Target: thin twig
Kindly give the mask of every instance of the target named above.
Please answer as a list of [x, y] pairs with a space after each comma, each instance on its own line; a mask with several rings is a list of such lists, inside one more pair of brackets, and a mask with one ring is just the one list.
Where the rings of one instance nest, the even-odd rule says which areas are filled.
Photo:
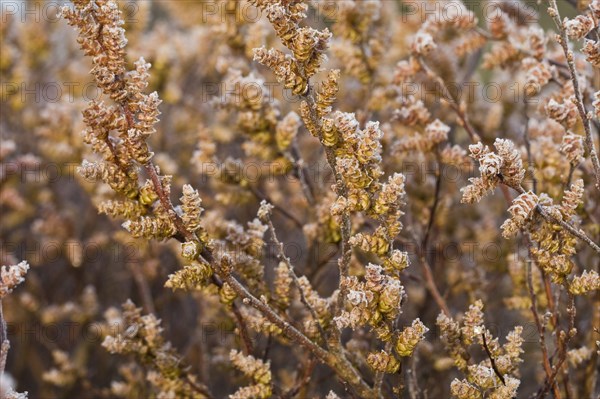
[[592, 135], [591, 128], [591, 123], [583, 101], [583, 97], [576, 71], [573, 54], [569, 47], [567, 34], [557, 6], [556, 0], [549, 0], [550, 5], [553, 10], [550, 14], [554, 21], [559, 31], [559, 43], [562, 47], [566, 58], [573, 85], [577, 108], [583, 124], [585, 132], [585, 142], [586, 148], [590, 155], [594, 169], [597, 189], [600, 190], [600, 163]]
[[436, 81], [441, 89], [441, 93], [460, 120], [460, 124], [468, 134], [473, 142], [478, 142], [482, 140], [471, 124], [463, 105], [453, 96], [445, 81], [434, 71], [430, 68], [422, 57], [419, 57], [418, 60], [421, 66], [428, 76]]
[[435, 221], [435, 216], [439, 203], [440, 196], [442, 183], [441, 174], [441, 169], [443, 165], [439, 160], [439, 152], [438, 155], [438, 168], [436, 171], [436, 179], [434, 199], [429, 215], [429, 219], [424, 237], [422, 241], [422, 247], [427, 249], [428, 242], [430, 235], [431, 230]]
[[273, 200], [267, 195], [250, 185], [248, 187], [252, 194], [260, 201], [265, 201], [271, 204], [274, 208], [274, 210], [278, 212], [285, 217], [294, 223], [298, 228], [302, 229], [304, 225], [299, 219], [282, 207], [273, 202]]
[[236, 304], [232, 303], [231, 309], [237, 321], [238, 326], [241, 338], [245, 348], [245, 355], [251, 355], [254, 351], [251, 338], [250, 338], [247, 327], [242, 314]]
[[139, 259], [135, 259], [130, 263], [129, 268], [132, 273], [140, 294], [142, 300], [144, 311], [147, 313], [155, 313], [154, 301], [153, 300], [151, 290], [147, 280], [142, 271], [139, 264]]
[[0, 382], [3, 381], [4, 372], [5, 370], [8, 352], [10, 345], [9, 341], [7, 337], [7, 327], [6, 322], [3, 316], [2, 302], [0, 299]]
[[411, 367], [407, 369], [406, 373], [408, 376], [407, 381], [408, 392], [410, 399], [421, 399], [424, 397], [422, 392], [418, 384], [417, 376], [417, 372], [418, 352], [416, 351], [410, 359]]
[[267, 339], [264, 350], [262, 355], [262, 359], [263, 361], [267, 361], [271, 350], [273, 341], [272, 335], [273, 334], [269, 333]]
[[485, 351], [487, 355], [490, 360], [492, 368], [504, 386], [505, 385], [506, 385], [505, 379], [501, 372], [499, 370], [494, 359], [488, 346], [487, 343], [485, 332], [482, 333], [483, 346]]
[[292, 141], [290, 154], [294, 162], [295, 167], [298, 179], [302, 188], [305, 197], [310, 205], [315, 204], [315, 197], [314, 190], [307, 175], [306, 166], [301, 154], [295, 137], [293, 141]]
[[[537, 310], [537, 298], [533, 288], [532, 274], [531, 265], [532, 261], [531, 256], [526, 261], [526, 265], [527, 285], [531, 303], [531, 307], [530, 308], [538, 331], [540, 347], [542, 352], [543, 367], [545, 372], [547, 381], [549, 380], [552, 373], [552, 368], [548, 354], [545, 338], [545, 327], [540, 320], [539, 314]], [[556, 399], [560, 399], [560, 391], [554, 386]], [[530, 243], [529, 252], [531, 255], [531, 243], [527, 234], [525, 236]]]
[[419, 256], [422, 270], [426, 285], [429, 291], [440, 309], [444, 312], [446, 316], [450, 316], [451, 314], [444, 298], [440, 293], [438, 289], [434, 279], [432, 270], [423, 253], [420, 250], [421, 254]]
[[[245, 354], [252, 354], [254, 350], [253, 348], [252, 341], [248, 333], [248, 329], [241, 313], [236, 303], [234, 301], [231, 305], [231, 310], [235, 317], [237, 322], [241, 340], [244, 344]], [[223, 285], [223, 282], [217, 275], [213, 274], [211, 277], [211, 282], [220, 289]]]
[[[544, 206], [538, 204], [535, 208], [536, 212], [546, 220], [551, 223], [560, 225], [564, 229], [574, 236], [580, 239], [589, 245], [596, 252], [600, 253], [600, 246], [591, 240], [583, 230], [578, 229], [561, 219], [557, 219], [549, 212], [548, 212]], [[509, 186], [514, 189], [521, 194], [525, 193], [524, 187], [520, 186]]]
[[[383, 381], [386, 374], [382, 371], [377, 371], [375, 375], [374, 388], [377, 393], [381, 396], [382, 390]], [[386, 343], [385, 348], [385, 352], [388, 353], [392, 353], [392, 343], [391, 341]]]
[[527, 153], [527, 162], [528, 168], [527, 168], [532, 180], [532, 191], [537, 194], [537, 180], [535, 174], [535, 170], [533, 157], [531, 151], [531, 144], [529, 134], [529, 129], [530, 119], [527, 113], [527, 103], [525, 99], [523, 102], [524, 111], [523, 112], [526, 121], [524, 126], [523, 133], [524, 141]]
[[[341, 234], [341, 242], [342, 254], [338, 261], [339, 277], [340, 281], [337, 307], [336, 314], [340, 313], [344, 309], [347, 292], [345, 281], [349, 273], [349, 267], [352, 255], [352, 248], [349, 242], [351, 231], [351, 221], [348, 213], [344, 213], [341, 217], [341, 224], [340, 228]], [[347, 197], [347, 188], [343, 178], [337, 169], [337, 161], [334, 148], [330, 147], [325, 147], [326, 159], [334, 175], [335, 181], [335, 190], [338, 197]], [[312, 95], [308, 94], [305, 97], [309, 106], [310, 116], [315, 126], [320, 126], [316, 111], [316, 104]], [[339, 331], [334, 327], [334, 333], [339, 336]], [[322, 136], [322, 132], [319, 129], [319, 136]]]
[[308, 365], [304, 367], [304, 372], [302, 377], [289, 391], [284, 393], [281, 397], [281, 399], [291, 399], [300, 393], [301, 390], [307, 386], [312, 376], [312, 374], [316, 365], [316, 361], [314, 359], [310, 359]]
[[323, 345], [326, 350], [328, 349], [327, 342], [327, 336], [320, 322], [317, 314], [312, 305], [308, 301], [295, 271], [294, 267], [289, 258], [285, 253], [283, 244], [279, 240], [276, 233], [275, 228], [269, 215], [268, 217], [267, 223], [271, 232], [272, 239], [278, 250], [278, 259], [286, 263], [291, 278], [299, 292], [301, 301], [309, 311], [313, 320], [317, 327], [323, 341]]
[[189, 374], [185, 373], [184, 378], [187, 384], [194, 390], [204, 396], [208, 399], [213, 399], [215, 398], [211, 393], [209, 389], [203, 384], [198, 383], [193, 380]]
[[[426, 256], [430, 231], [433, 225], [436, 211], [438, 206], [441, 189], [441, 171], [438, 171], [436, 178], [436, 184], [434, 201], [431, 210], [426, 232], [420, 246], [417, 244], [418, 252], [423, 275], [428, 289], [440, 309], [448, 316], [450, 316], [450, 312], [445, 300], [437, 288], [431, 267], [427, 261]], [[439, 166], [441, 169], [441, 162]]]
[[552, 289], [550, 281], [546, 273], [541, 269], [539, 269], [542, 275], [544, 283], [545, 292], [549, 308], [552, 314], [551, 320], [554, 328], [557, 329], [559, 322], [559, 312], [554, 299], [552, 295]]
[[550, 386], [555, 386], [555, 395], [556, 399], [560, 399], [560, 393], [556, 395], [557, 384], [555, 384], [555, 380], [565, 361], [567, 356], [568, 344], [576, 331], [575, 328], [575, 320], [576, 310], [575, 306], [574, 295], [570, 293], [567, 286], [567, 290], [569, 298], [569, 304], [567, 308], [567, 312], [569, 315], [569, 324], [567, 332], [561, 331], [557, 336], [557, 340], [559, 345], [558, 349], [558, 359], [549, 378], [547, 380], [543, 390], [539, 393], [538, 398], [543, 398]]

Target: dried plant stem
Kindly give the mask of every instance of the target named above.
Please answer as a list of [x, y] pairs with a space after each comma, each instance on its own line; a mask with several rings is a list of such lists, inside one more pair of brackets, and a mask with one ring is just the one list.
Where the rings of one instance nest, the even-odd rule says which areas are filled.
[[568, 343], [575, 334], [575, 318], [576, 312], [574, 296], [569, 292], [567, 286], [567, 290], [569, 298], [569, 304], [567, 308], [567, 312], [569, 315], [569, 323], [567, 332], [563, 331], [557, 334], [558, 352], [558, 359], [550, 376], [549, 376], [543, 389], [538, 396], [538, 398], [543, 398], [545, 394], [551, 386], [555, 386], [555, 398], [560, 399], [560, 391], [558, 396], [556, 393], [557, 387], [555, 383], [556, 378], [564, 363], [567, 357]]
[[[385, 373], [381, 371], [378, 371], [375, 375], [374, 390], [380, 395], [381, 395], [384, 377], [385, 377]], [[387, 353], [391, 353], [392, 349], [392, 343], [391, 341], [386, 343], [385, 348], [385, 352]]]
[[319, 320], [317, 313], [307, 300], [303, 289], [299, 282], [298, 276], [296, 275], [294, 267], [289, 257], [285, 255], [283, 243], [280, 242], [277, 236], [272, 220], [269, 218], [267, 222], [270, 230], [272, 238], [277, 248], [279, 260], [284, 262], [288, 267], [291, 278], [299, 292], [301, 301], [309, 311], [320, 333], [325, 349], [327, 349], [327, 336]]
[[566, 182], [565, 187], [569, 187], [571, 185], [574, 172], [575, 172], [575, 165], [571, 164], [570, 164], [568, 177]]
[[235, 303], [232, 302], [231, 309], [236, 319], [239, 326], [240, 333], [246, 354], [253, 354], [253, 348], [252, 341], [248, 333], [248, 331], [242, 315], [238, 307]]
[[[423, 238], [419, 257], [423, 275], [425, 279], [427, 287], [429, 291], [441, 310], [448, 316], [450, 316], [450, 312], [446, 302], [440, 293], [435, 282], [432, 270], [425, 256], [427, 243], [429, 238], [431, 228], [432, 228], [441, 190], [441, 170], [436, 177], [436, 188], [434, 202], [430, 214], [430, 218], [424, 238]], [[443, 79], [437, 75], [434, 71], [430, 69], [423, 59], [419, 57], [419, 62], [428, 75], [437, 81], [438, 85], [442, 88], [442, 94], [447, 100], [461, 121], [462, 125], [470, 136], [471, 140], [475, 142], [481, 140], [470, 123], [468, 117], [462, 108], [452, 96]]]
[[189, 374], [185, 373], [183, 377], [188, 385], [194, 390], [204, 396], [208, 399], [213, 399], [215, 398], [204, 384], [200, 384], [195, 382], [190, 376]]
[[525, 125], [523, 129], [523, 136], [527, 154], [527, 170], [532, 180], [532, 191], [537, 194], [537, 179], [535, 175], [534, 160], [531, 151], [531, 143], [529, 135], [529, 131], [530, 119], [527, 113], [527, 103], [525, 99], [523, 101], [524, 110], [523, 112], [525, 120]]
[[568, 45], [568, 39], [566, 31], [557, 6], [556, 0], [549, 0], [549, 4], [554, 11], [550, 13], [559, 31], [560, 43], [566, 58], [570, 73], [576, 100], [576, 105], [580, 115], [585, 131], [585, 143], [587, 150], [590, 154], [595, 174], [597, 190], [600, 190], [600, 163], [592, 135], [591, 128], [591, 122], [585, 107], [578, 77], [577, 77], [573, 54]]
[[482, 335], [483, 345], [485, 351], [490, 361], [492, 368], [504, 386], [505, 385], [506, 385], [505, 379], [501, 372], [499, 371], [494, 358], [488, 346], [486, 337], [485, 332], [480, 335]]
[[145, 312], [148, 313], [155, 313], [154, 301], [153, 301], [150, 287], [146, 278], [138, 263], [134, 261], [134, 263], [130, 264], [130, 269], [132, 273], [140, 294]]
[[[436, 284], [431, 267], [426, 258], [427, 248], [431, 229], [433, 225], [436, 211], [438, 206], [441, 190], [441, 170], [438, 170], [436, 177], [436, 184], [434, 201], [431, 210], [426, 232], [420, 246], [418, 246], [419, 250], [419, 258], [423, 274], [426, 284], [428, 290], [441, 310], [448, 316], [450, 316], [450, 312], [445, 300], [439, 291]], [[439, 168], [441, 168], [441, 163], [439, 163]], [[418, 242], [416, 238], [414, 242]]]
[[[351, 222], [349, 213], [345, 213], [341, 216], [342, 222], [340, 227], [341, 233], [341, 256], [338, 261], [338, 265], [340, 278], [340, 289], [338, 297], [337, 314], [344, 309], [347, 290], [343, 282], [348, 277], [350, 264], [352, 253], [352, 249], [349, 243], [351, 232]], [[336, 194], [340, 197], [347, 197], [347, 187], [342, 177], [337, 170], [337, 164], [335, 150], [331, 147], [325, 147], [325, 152], [327, 161], [334, 175], [335, 181], [335, 188]], [[309, 107], [311, 118], [316, 126], [320, 126], [317, 116], [315, 99], [309, 94], [305, 96]], [[319, 128], [319, 139], [322, 139], [322, 133]], [[339, 333], [336, 328], [336, 333]]]
[[0, 382], [2, 382], [4, 374], [6, 363], [8, 351], [10, 347], [10, 344], [7, 337], [7, 327], [6, 322], [3, 316], [2, 302], [0, 299]]
[[421, 249], [419, 257], [424, 278], [425, 278], [425, 282], [428, 289], [438, 306], [444, 313], [445, 315], [450, 317], [451, 314], [445, 300], [439, 291], [437, 287], [434, 279], [432, 270], [427, 260], [426, 260], [424, 252]]
[[552, 289], [550, 280], [547, 275], [543, 270], [540, 270], [543, 278], [546, 297], [548, 302], [548, 306], [552, 314], [552, 323], [554, 328], [556, 329], [558, 325], [559, 321], [559, 312], [554, 300], [552, 293]]
[[[346, 296], [347, 292], [344, 281], [349, 276], [349, 269], [352, 253], [352, 249], [349, 241], [351, 234], [351, 223], [349, 214], [345, 213], [342, 216], [342, 223], [340, 227], [341, 231], [341, 256], [338, 263], [340, 278], [340, 290], [338, 300], [338, 311], [342, 311], [344, 309]], [[346, 196], [347, 190], [345, 185], [341, 177], [336, 171], [336, 188], [338, 196]], [[335, 171], [335, 155], [333, 149], [327, 148], [326, 150], [328, 162]]]
[[305, 162], [301, 155], [300, 151], [298, 147], [297, 138], [295, 137], [291, 145], [290, 153], [292, 158], [294, 162], [296, 173], [305, 197], [310, 205], [315, 204], [315, 197], [313, 188], [309, 180]]
[[439, 203], [441, 191], [442, 182], [441, 175], [441, 169], [443, 166], [439, 159], [439, 153], [440, 152], [436, 151], [436, 155], [438, 159], [438, 167], [436, 170], [436, 181], [434, 199], [429, 215], [429, 219], [424, 237], [422, 241], [422, 247], [426, 250], [428, 242], [433, 225], [435, 221], [435, 217], [436, 213]]
[[281, 399], [292, 399], [301, 392], [303, 388], [307, 386], [311, 378], [316, 365], [316, 361], [312, 358], [308, 361], [308, 365], [304, 369], [304, 373], [296, 384], [289, 391], [284, 393], [281, 397]]
[[263, 193], [257, 189], [250, 185], [249, 184], [249, 189], [256, 198], [261, 201], [266, 201], [271, 204], [275, 208], [273, 209], [283, 216], [288, 219], [295, 224], [298, 228], [302, 229], [304, 224], [295, 216], [282, 207], [273, 202], [270, 197]]
[[[586, 367], [586, 375], [587, 373], [583, 397], [592, 397], [593, 394], [597, 392], [598, 386], [600, 382], [600, 354], [597, 353], [593, 355], [592, 359]], [[591, 325], [600, 326], [600, 291], [595, 296]], [[600, 329], [595, 328], [590, 332], [589, 341], [590, 341], [589, 345], [593, 348], [596, 344], [596, 340], [600, 340]]]
[[[600, 246], [591, 240], [586, 234], [583, 230], [574, 227], [568, 223], [562, 220], [556, 218], [549, 213], [544, 207], [540, 205], [536, 205], [535, 209], [544, 219], [551, 223], [560, 225], [562, 227], [571, 234], [576, 237], [580, 239], [589, 245], [592, 249], [598, 253], [600, 253]], [[522, 186], [516, 186], [518, 187], [509, 186], [514, 189], [521, 194], [526, 192]]]
[[[532, 274], [531, 265], [533, 261], [527, 258], [526, 263], [527, 285], [531, 303], [531, 311], [538, 331], [540, 347], [542, 352], [543, 367], [546, 375], [546, 381], [549, 381], [552, 374], [552, 366], [549, 357], [545, 337], [545, 327], [542, 323], [537, 309], [537, 298], [533, 288]], [[560, 390], [554, 385], [554, 392], [556, 399], [560, 399]], [[527, 235], [526, 236], [530, 246], [531, 242]]]
[[471, 141], [475, 143], [481, 140], [475, 129], [471, 124], [467, 113], [464, 104], [462, 104], [456, 99], [452, 95], [445, 81], [434, 71], [430, 68], [422, 57], [419, 57], [418, 60], [420, 65], [430, 78], [436, 81], [436, 82], [441, 89], [441, 93], [444, 98], [457, 115], [460, 121], [460, 125], [463, 127], [470, 137]]
[[408, 379], [407, 386], [410, 399], [427, 399], [426, 391], [424, 392], [419, 388], [417, 377], [416, 379], [417, 373], [418, 354], [416, 351], [415, 354], [411, 357], [410, 362], [410, 368], [407, 368], [406, 375], [407, 373]]

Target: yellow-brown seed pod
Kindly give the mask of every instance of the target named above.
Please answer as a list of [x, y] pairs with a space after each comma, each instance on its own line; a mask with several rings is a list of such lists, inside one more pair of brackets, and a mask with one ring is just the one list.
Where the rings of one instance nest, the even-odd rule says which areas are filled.
[[395, 348], [396, 352], [401, 356], [410, 356], [416, 346], [421, 340], [423, 336], [428, 330], [419, 319], [413, 321], [411, 326], [405, 328], [398, 336], [396, 341]]
[[146, 184], [139, 190], [139, 202], [144, 205], [150, 205], [154, 203], [158, 198], [158, 196], [154, 190], [150, 185]]
[[297, 61], [302, 62], [306, 62], [311, 56], [314, 50], [315, 40], [314, 34], [313, 34], [311, 28], [304, 27], [299, 30], [297, 35], [294, 37], [292, 50]]
[[168, 279], [165, 284], [165, 287], [174, 289], [193, 290], [198, 290], [207, 285], [209, 279], [213, 272], [212, 268], [207, 263], [194, 261], [189, 265], [184, 266], [184, 268], [177, 271], [173, 274], [169, 275]]
[[379, 255], [384, 255], [388, 252], [389, 248], [389, 243], [385, 238], [381, 237], [375, 237], [376, 239], [375, 251], [374, 252]]
[[381, 341], [386, 342], [390, 342], [393, 336], [392, 331], [388, 324], [380, 322], [378, 325], [373, 327], [378, 339]]
[[237, 295], [233, 289], [229, 284], [225, 282], [219, 290], [220, 302], [226, 305], [231, 305], [234, 301], [236, 299]]
[[292, 93], [296, 95], [303, 95], [307, 92], [308, 88], [308, 82], [303, 78], [299, 75], [292, 75], [294, 76], [292, 84], [285, 87], [292, 89]]
[[338, 143], [339, 133], [336, 128], [333, 120], [329, 118], [323, 118], [322, 121], [322, 144], [328, 147], [333, 147]]
[[201, 244], [195, 241], [188, 241], [181, 244], [181, 256], [188, 260], [193, 260], [197, 258], [200, 253], [201, 249]]
[[367, 357], [367, 362], [372, 369], [376, 371], [392, 374], [397, 372], [399, 368], [400, 364], [394, 356], [389, 354], [384, 351], [381, 351], [377, 353], [370, 353]]
[[383, 319], [383, 314], [377, 310], [374, 310], [372, 313], [371, 317], [369, 319], [369, 324], [374, 325], [378, 325]]
[[481, 393], [475, 386], [464, 380], [461, 381], [457, 379], [454, 379], [451, 384], [451, 391], [452, 395], [458, 399], [481, 399], [482, 397]]
[[319, 129], [315, 121], [312, 116], [309, 104], [305, 101], [302, 101], [300, 105], [300, 115], [307, 129], [311, 134], [312, 136], [317, 137], [319, 136]]
[[341, 233], [339, 224], [335, 220], [335, 219], [330, 217], [327, 221], [324, 233], [325, 241], [329, 243], [336, 243], [340, 242], [341, 238]]
[[404, 290], [403, 286], [400, 284], [399, 280], [391, 280], [391, 282], [386, 285], [382, 291], [379, 297], [378, 306], [378, 310], [382, 313], [386, 314], [391, 312], [395, 312], [399, 310]]
[[350, 190], [352, 191], [348, 194], [347, 203], [348, 208], [354, 211], [365, 211], [369, 209], [371, 201], [369, 193], [364, 190]]
[[331, 111], [332, 105], [336, 98], [339, 89], [338, 82], [340, 75], [340, 70], [330, 70], [327, 78], [317, 92], [317, 97], [316, 101], [317, 111], [318, 117], [322, 117], [326, 115]]
[[392, 250], [390, 256], [385, 259], [383, 265], [387, 270], [401, 271], [405, 269], [405, 268], [409, 266], [409, 259], [407, 253], [396, 249], [397, 250]]
[[385, 238], [368, 234], [359, 233], [349, 239], [350, 244], [361, 249], [366, 252], [370, 252], [379, 255], [384, 255], [388, 252], [389, 248], [389, 242]]
[[600, 277], [597, 272], [593, 270], [589, 271], [586, 270], [579, 276], [574, 277], [569, 287], [570, 292], [575, 295], [581, 295], [591, 291], [600, 289]]

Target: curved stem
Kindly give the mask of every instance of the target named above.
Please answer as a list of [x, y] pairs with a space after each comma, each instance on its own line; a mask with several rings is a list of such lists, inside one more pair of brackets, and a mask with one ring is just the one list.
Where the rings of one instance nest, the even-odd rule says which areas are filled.
[[[600, 246], [591, 240], [582, 229], [578, 229], [561, 219], [558, 219], [549, 212], [543, 206], [538, 204], [535, 208], [536, 212], [541, 216], [547, 221], [551, 223], [560, 225], [564, 229], [571, 234], [576, 237], [588, 244], [593, 250], [600, 254]], [[520, 186], [515, 187], [509, 186], [514, 189], [521, 194], [525, 193], [524, 187]]]
[[557, 6], [556, 0], [548, 0], [552, 10], [550, 13], [559, 31], [559, 43], [562, 47], [567, 61], [576, 101], [576, 105], [584, 127], [585, 133], [585, 146], [590, 155], [594, 170], [596, 182], [596, 188], [600, 191], [600, 163], [592, 135], [591, 130], [591, 122], [585, 107], [578, 77], [577, 77], [573, 54], [568, 45], [568, 39], [566, 31]]

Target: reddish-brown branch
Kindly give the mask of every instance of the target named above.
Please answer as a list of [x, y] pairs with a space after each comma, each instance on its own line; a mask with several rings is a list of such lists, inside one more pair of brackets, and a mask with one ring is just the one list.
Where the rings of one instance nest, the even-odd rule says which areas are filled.
[[[588, 244], [592, 249], [598, 253], [600, 253], [600, 246], [591, 240], [583, 230], [574, 227], [568, 223], [561, 219], [558, 219], [546, 210], [546, 208], [538, 204], [535, 208], [536, 212], [541, 216], [547, 221], [551, 223], [559, 225], [565, 230], [574, 236], [578, 238]], [[525, 193], [524, 187], [519, 186], [509, 186], [521, 194]]]
[[451, 314], [445, 300], [439, 291], [436, 284], [434, 279], [432, 270], [429, 264], [425, 258], [424, 254], [420, 254], [420, 261], [423, 274], [427, 287], [432, 296], [440, 309], [444, 312], [446, 316], [450, 317]]
[[240, 311], [235, 303], [232, 303], [231, 309], [236, 319], [238, 326], [240, 336], [244, 345], [245, 353], [247, 355], [251, 355], [253, 352], [253, 348], [252, 341], [250, 337], [245, 323], [242, 315]]
[[600, 191], [600, 163], [591, 130], [591, 122], [584, 104], [583, 97], [578, 78], [574, 61], [573, 52], [569, 49], [567, 33], [559, 12], [556, 0], [549, 0], [550, 6], [554, 10], [550, 13], [559, 31], [559, 42], [565, 55], [576, 100], [575, 102], [585, 131], [585, 146], [590, 155], [594, 169], [596, 184], [596, 188]]
[[[533, 288], [531, 264], [533, 261], [527, 258], [526, 265], [527, 285], [531, 303], [531, 311], [538, 331], [540, 347], [542, 352], [542, 363], [546, 376], [546, 380], [549, 381], [552, 374], [552, 366], [549, 357], [545, 337], [545, 327], [542, 323], [537, 308], [537, 298]], [[557, 386], [553, 386], [556, 399], [560, 399], [560, 391]], [[526, 235], [530, 248], [532, 244], [527, 235]], [[531, 251], [529, 251], [530, 257], [531, 259]]]
[[476, 143], [482, 140], [479, 135], [471, 124], [467, 113], [464, 108], [452, 94], [444, 80], [427, 65], [423, 58], [419, 57], [418, 59], [419, 63], [428, 76], [434, 80], [441, 89], [441, 94], [456, 114], [459, 119], [460, 124], [468, 134], [472, 142]]
[[544, 387], [537, 398], [543, 398], [550, 387], [554, 386], [555, 391], [554, 391], [556, 399], [560, 399], [560, 391], [555, 381], [556, 381], [557, 376], [566, 360], [568, 348], [568, 344], [576, 332], [575, 327], [575, 317], [576, 311], [574, 298], [573, 294], [569, 293], [569, 304], [567, 310], [569, 317], [569, 321], [568, 330], [557, 333], [558, 351], [558, 360], [554, 366], [551, 374], [548, 378]]

